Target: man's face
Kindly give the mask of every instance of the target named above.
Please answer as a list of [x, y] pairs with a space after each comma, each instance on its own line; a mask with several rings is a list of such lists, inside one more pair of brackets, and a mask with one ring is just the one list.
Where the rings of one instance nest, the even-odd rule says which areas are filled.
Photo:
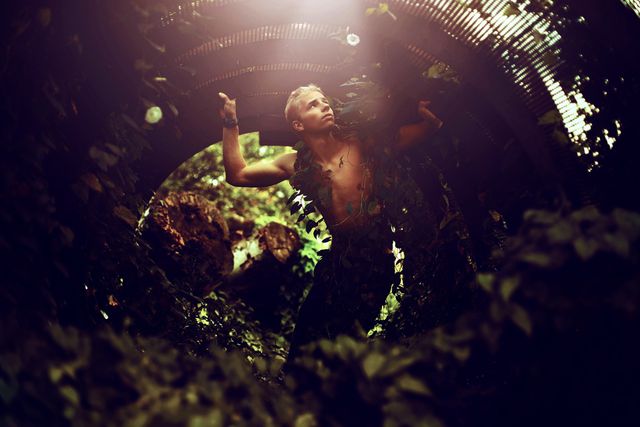
[[334, 115], [327, 98], [321, 93], [317, 91], [311, 91], [301, 95], [298, 99], [298, 108], [299, 120], [295, 120], [292, 124], [295, 130], [299, 132], [306, 132], [315, 133], [325, 131], [331, 129], [335, 124]]

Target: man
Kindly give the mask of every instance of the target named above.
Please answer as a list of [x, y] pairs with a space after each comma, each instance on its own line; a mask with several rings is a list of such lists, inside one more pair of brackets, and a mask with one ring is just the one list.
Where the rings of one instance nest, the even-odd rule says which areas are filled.
[[[389, 291], [394, 272], [394, 260], [391, 250], [391, 242], [376, 239], [375, 227], [389, 227], [381, 218], [380, 209], [370, 208], [375, 196], [372, 183], [375, 166], [368, 155], [368, 145], [356, 136], [337, 132], [336, 118], [327, 98], [319, 86], [311, 84], [297, 88], [291, 93], [285, 106], [285, 116], [292, 129], [302, 140], [314, 163], [321, 168], [322, 176], [328, 177], [329, 201], [317, 205], [332, 236], [331, 253], [320, 260], [314, 272], [314, 284], [300, 310], [289, 353], [288, 362], [295, 358], [303, 344], [323, 337], [333, 339], [340, 333], [352, 334], [371, 327]], [[227, 182], [233, 186], [254, 187], [269, 186], [291, 178], [299, 170], [300, 163], [297, 152], [283, 154], [271, 161], [262, 161], [247, 165], [242, 156], [238, 142], [239, 131], [236, 113], [236, 102], [222, 92], [218, 94], [225, 103], [219, 114], [223, 119], [223, 160]], [[397, 153], [403, 151], [436, 132], [444, 124], [428, 109], [429, 101], [419, 101], [418, 109], [422, 122], [401, 127], [389, 148]]]

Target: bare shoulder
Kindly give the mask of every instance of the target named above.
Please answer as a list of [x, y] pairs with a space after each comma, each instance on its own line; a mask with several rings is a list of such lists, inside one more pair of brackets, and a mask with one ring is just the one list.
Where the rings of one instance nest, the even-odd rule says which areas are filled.
[[294, 174], [294, 166], [297, 156], [297, 152], [290, 152], [282, 154], [275, 158], [273, 162], [280, 168], [286, 171], [288, 174], [290, 176]]

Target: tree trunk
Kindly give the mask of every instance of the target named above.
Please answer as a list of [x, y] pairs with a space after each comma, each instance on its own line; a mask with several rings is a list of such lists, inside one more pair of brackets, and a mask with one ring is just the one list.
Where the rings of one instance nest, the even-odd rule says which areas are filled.
[[152, 247], [152, 255], [171, 280], [180, 283], [185, 291], [201, 296], [205, 294], [220, 283], [233, 270], [233, 256], [227, 223], [213, 203], [204, 197], [192, 192], [171, 192], [165, 197], [152, 202], [148, 216], [143, 227], [143, 236]]

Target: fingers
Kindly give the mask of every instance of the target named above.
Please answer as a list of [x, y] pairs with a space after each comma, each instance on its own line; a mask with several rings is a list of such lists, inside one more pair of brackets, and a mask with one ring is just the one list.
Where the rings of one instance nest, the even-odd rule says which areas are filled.
[[222, 92], [219, 92], [218, 94], [221, 99], [225, 102], [235, 102], [235, 97], [234, 99], [230, 99], [228, 95]]
[[219, 114], [221, 118], [228, 116], [230, 117], [235, 115], [236, 105], [236, 99], [230, 99], [228, 95], [223, 92], [218, 92], [219, 99], [225, 104], [219, 108]]
[[430, 105], [431, 103], [431, 101], [429, 100], [420, 100], [419, 103], [419, 107], [426, 107]]

